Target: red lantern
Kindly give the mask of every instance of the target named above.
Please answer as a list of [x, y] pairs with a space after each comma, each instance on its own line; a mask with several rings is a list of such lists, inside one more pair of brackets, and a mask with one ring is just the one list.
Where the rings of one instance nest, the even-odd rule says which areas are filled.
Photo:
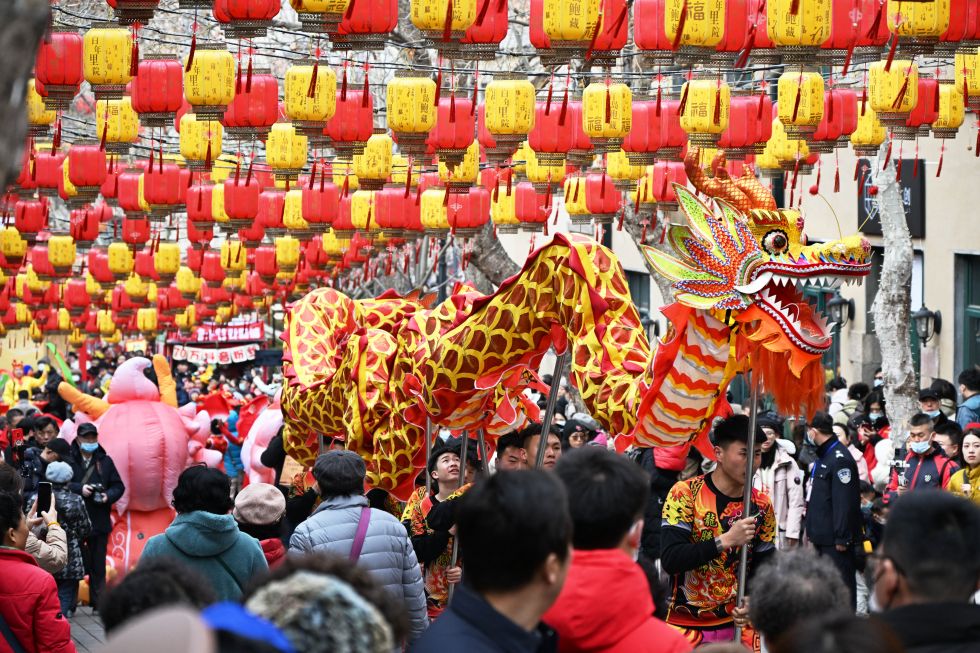
[[129, 167], [119, 174], [117, 186], [117, 201], [119, 206], [125, 211], [127, 215], [136, 215], [144, 213], [140, 189], [140, 179], [143, 173], [143, 169], [136, 167]]
[[919, 135], [923, 135], [921, 129], [928, 133], [930, 125], [938, 118], [939, 101], [938, 96], [939, 91], [938, 82], [935, 78], [928, 78], [921, 76], [918, 79], [918, 96], [917, 103], [908, 117], [904, 126], [893, 129], [893, 136], [900, 140], [915, 140]]
[[34, 243], [39, 233], [47, 228], [49, 208], [48, 200], [43, 197], [36, 200], [26, 199], [17, 200], [15, 204], [14, 225], [21, 237], [30, 244]]
[[375, 51], [384, 49], [386, 36], [398, 26], [398, 0], [353, 0], [348, 4], [348, 8], [340, 22], [337, 35], [331, 38], [333, 50], [342, 51], [346, 50]]
[[211, 182], [198, 183], [188, 188], [186, 204], [188, 221], [193, 223], [199, 228], [206, 228], [214, 225], [214, 221], [212, 207], [212, 198], [214, 186]]
[[70, 279], [64, 284], [63, 302], [64, 306], [72, 317], [76, 317], [81, 316], [89, 305], [90, 301], [86, 287], [85, 279]]
[[683, 163], [672, 161], [659, 161], [654, 165], [653, 192], [659, 207], [665, 211], [676, 211], [678, 207], [677, 198], [672, 185], [676, 183], [681, 186], [685, 186], [688, 181]]
[[63, 181], [63, 164], [66, 154], [58, 150], [53, 150], [49, 147], [42, 147], [35, 152], [34, 159], [34, 178], [40, 195], [47, 197], [53, 197], [58, 195], [59, 188]]
[[99, 248], [89, 250], [88, 261], [88, 270], [92, 277], [99, 283], [103, 290], [110, 288], [115, 285], [115, 279], [109, 267], [106, 250]]
[[743, 159], [748, 155], [754, 153], [756, 129], [755, 123], [757, 114], [758, 104], [758, 96], [744, 95], [736, 95], [730, 98], [729, 121], [728, 128], [724, 131], [719, 139], [717, 147], [724, 150], [728, 159], [735, 160]]
[[329, 258], [322, 246], [322, 241], [320, 236], [316, 236], [306, 244], [304, 251], [304, 259], [312, 269], [319, 270], [325, 269], [329, 262]]
[[656, 113], [656, 102], [652, 100], [641, 100], [633, 100], [632, 109], [632, 126], [630, 132], [623, 141], [622, 148], [626, 153], [629, 160], [633, 165], [648, 165], [654, 162], [657, 152], [661, 146], [661, 128], [662, 120]]
[[310, 225], [313, 230], [318, 229], [313, 225], [319, 225], [320, 229], [325, 231], [332, 223], [337, 213], [339, 201], [339, 190], [336, 185], [326, 179], [326, 166], [322, 166], [319, 180], [313, 180], [302, 188], [302, 216]]
[[746, 0], [747, 31], [745, 40], [746, 46], [737, 63], [746, 64], [751, 54], [752, 65], [774, 65], [780, 63], [781, 58], [768, 34], [767, 23], [767, 0]]
[[69, 109], [83, 79], [83, 37], [76, 31], [55, 29], [51, 31], [47, 38], [43, 39], [37, 54], [35, 69], [36, 81], [43, 85], [46, 106], [51, 109], [64, 110]]
[[889, 37], [888, 22], [885, 12], [886, 0], [847, 0], [843, 2], [836, 2], [832, 14], [830, 38], [822, 44], [818, 57], [822, 62], [834, 65], [848, 64], [849, 66], [874, 61], [880, 57], [882, 48], [887, 42]]
[[212, 11], [215, 18], [222, 26], [228, 38], [249, 39], [266, 36], [267, 29], [272, 23], [272, 19], [279, 13], [281, 5], [279, 0], [214, 0]]
[[231, 177], [224, 182], [224, 208], [231, 224], [235, 228], [241, 228], [249, 225], [258, 216], [259, 202], [259, 197], [262, 191], [258, 181]]
[[199, 250], [209, 244], [214, 236], [213, 222], [209, 224], [197, 223], [188, 219], [186, 226], [187, 230], [187, 238], [191, 243], [193, 248]]
[[606, 224], [611, 223], [615, 215], [620, 209], [622, 202], [622, 195], [616, 188], [611, 177], [604, 173], [588, 173], [586, 177], [586, 207], [598, 224]]
[[451, 167], [458, 165], [463, 159], [469, 146], [474, 141], [475, 121], [475, 114], [471, 100], [452, 95], [440, 97], [437, 112], [436, 124], [427, 139], [427, 145], [435, 150], [442, 162]]
[[[527, 230], [538, 231], [549, 218], [552, 210], [552, 205], [547, 193], [538, 193], [530, 182], [522, 182], [516, 185], [515, 194], [515, 215], [517, 219]], [[496, 192], [506, 192], [506, 190], [500, 191]]]
[[332, 228], [338, 237], [343, 238], [350, 238], [356, 230], [351, 217], [351, 195], [341, 197], [338, 208], [338, 213], [333, 222]]
[[711, 58], [726, 65], [732, 65], [737, 62], [740, 53], [744, 51], [748, 40], [748, 33], [746, 29], [748, 22], [748, 7], [744, 1], [738, 2], [726, 2], [724, 7], [725, 17], [725, 24], [723, 37], [714, 50], [718, 53]]
[[[672, 65], [674, 61], [673, 45], [666, 35], [665, 24], [665, 0], [634, 0], [634, 41], [638, 49], [642, 51], [646, 60], [655, 65]], [[765, 31], [765, 21], [763, 17], [763, 31]]]
[[204, 253], [200, 274], [202, 279], [208, 287], [213, 288], [220, 287], [225, 278], [226, 274], [224, 269], [221, 265], [221, 255], [220, 251], [210, 250]]
[[229, 138], [241, 140], [264, 140], [279, 115], [278, 86], [277, 80], [268, 69], [255, 68], [250, 74], [246, 72], [242, 74], [240, 88], [236, 88], [235, 98], [228, 106], [221, 121]]
[[[569, 110], [570, 103], [567, 98], [569, 92], [565, 91], [562, 100], [540, 101], [536, 103], [534, 125], [528, 135], [528, 143], [542, 165], [558, 165], [564, 161], [575, 140], [575, 130], [571, 127], [575, 116]], [[635, 112], [637, 103], [633, 103]]]
[[626, 0], [602, 0], [602, 17], [599, 31], [595, 35], [590, 48], [591, 54], [587, 53], [587, 61], [592, 65], [614, 65], [619, 54], [626, 44], [628, 36], [628, 6]]
[[453, 233], [462, 236], [476, 236], [490, 219], [490, 193], [482, 187], [470, 187], [466, 192], [456, 193], [451, 188], [447, 191], [449, 195], [446, 206], [447, 212], [447, 220]]
[[77, 189], [76, 199], [80, 200], [93, 201], [98, 194], [107, 174], [107, 159], [105, 150], [95, 143], [85, 142], [77, 142], [68, 149], [68, 174], [69, 180]]
[[160, 0], [106, 0], [107, 4], [114, 9], [115, 16], [119, 24], [128, 26], [137, 25], [146, 25], [152, 18]]
[[584, 130], [582, 122], [582, 107], [581, 98], [569, 102], [568, 107], [569, 117], [574, 134], [574, 141], [567, 160], [568, 164], [584, 169], [590, 167], [595, 157], [595, 151], [591, 139]]
[[100, 193], [104, 200], [108, 201], [116, 205], [116, 200], [118, 192], [118, 178], [123, 169], [121, 164], [117, 155], [108, 156], [107, 175], [100, 189]]
[[466, 31], [461, 41], [467, 60], [493, 61], [500, 44], [507, 34], [508, 28], [508, 5], [507, 0], [477, 0], [477, 14], [474, 23]]
[[175, 55], [148, 55], [139, 62], [137, 75], [131, 83], [131, 99], [133, 109], [139, 114], [141, 124], [148, 127], [163, 127], [173, 121], [184, 100], [183, 91], [183, 66]]
[[55, 277], [55, 271], [49, 259], [47, 246], [41, 245], [35, 245], [28, 252], [32, 267], [39, 280], [49, 282]]
[[285, 228], [283, 220], [285, 205], [285, 192], [277, 190], [268, 190], [261, 193], [258, 199], [257, 213], [254, 220], [259, 223], [270, 236], [278, 236], [285, 233]]
[[200, 273], [203, 264], [204, 248], [194, 247], [186, 251], [186, 264], [189, 269], [198, 274]]
[[150, 238], [150, 224], [149, 219], [143, 216], [133, 217], [128, 215], [123, 219], [122, 226], [121, 240], [127, 244], [131, 250], [136, 251], [142, 250]]
[[151, 217], [156, 221], [161, 220], [171, 212], [180, 206], [182, 185], [181, 170], [176, 164], [167, 163], [160, 165], [151, 165], [143, 175], [143, 198], [151, 208]]
[[251, 249], [257, 247], [264, 238], [265, 232], [264, 226], [257, 218], [251, 225], [238, 231], [239, 239], [243, 242], [245, 246]]
[[83, 250], [91, 245], [98, 237], [101, 230], [100, 214], [107, 209], [111, 215], [111, 210], [106, 204], [97, 204], [85, 208], [72, 210], [70, 214], [70, 234], [75, 242], [77, 248]]
[[658, 160], [680, 160], [682, 153], [686, 147], [687, 141], [687, 134], [680, 126], [680, 101], [676, 99], [662, 99], [660, 103], [660, 130], [662, 141], [661, 147], [658, 151]]
[[336, 109], [334, 116], [328, 121], [323, 133], [329, 137], [340, 158], [348, 160], [355, 154], [361, 154], [367, 141], [373, 133], [373, 103], [370, 93], [365, 97], [361, 91], [344, 89], [343, 85], [337, 92]]
[[150, 249], [144, 249], [136, 254], [134, 258], [134, 270], [139, 277], [145, 281], [149, 281], [156, 282], [160, 280], [159, 274], [157, 273], [154, 261], [154, 252]]
[[276, 259], [276, 252], [274, 247], [269, 245], [263, 245], [256, 248], [255, 254], [254, 269], [261, 279], [267, 283], [272, 283], [275, 279], [279, 271]]

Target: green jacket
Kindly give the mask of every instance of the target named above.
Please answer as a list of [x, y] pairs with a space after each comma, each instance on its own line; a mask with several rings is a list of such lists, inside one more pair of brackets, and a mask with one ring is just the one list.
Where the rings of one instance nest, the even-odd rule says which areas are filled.
[[143, 551], [141, 561], [164, 556], [176, 559], [200, 574], [208, 581], [220, 601], [240, 601], [244, 589], [255, 575], [267, 570], [267, 563], [258, 540], [239, 531], [231, 514], [219, 515], [202, 511], [194, 511], [178, 515], [164, 533], [150, 538]]

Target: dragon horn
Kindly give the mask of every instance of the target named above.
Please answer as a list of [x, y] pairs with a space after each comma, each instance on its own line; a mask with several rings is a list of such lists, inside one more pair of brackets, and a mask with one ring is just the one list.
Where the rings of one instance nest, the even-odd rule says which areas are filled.
[[58, 387], [58, 393], [63, 399], [72, 405], [74, 410], [82, 412], [89, 416], [92, 420], [96, 420], [102, 416], [111, 406], [103, 400], [84, 393], [80, 391], [67, 382], [61, 382]]
[[176, 396], [176, 383], [173, 378], [169, 364], [164, 356], [158, 354], [153, 356], [152, 362], [157, 379], [158, 386], [160, 391], [160, 398], [162, 402], [176, 408], [178, 404]]

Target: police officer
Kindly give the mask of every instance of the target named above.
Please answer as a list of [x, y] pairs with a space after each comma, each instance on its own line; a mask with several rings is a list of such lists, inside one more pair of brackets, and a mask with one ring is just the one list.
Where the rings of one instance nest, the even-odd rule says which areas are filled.
[[820, 554], [829, 557], [838, 568], [851, 594], [852, 610], [856, 608], [856, 565], [857, 547], [862, 543], [863, 529], [860, 507], [860, 484], [855, 460], [834, 434], [832, 418], [827, 413], [817, 412], [809, 425], [806, 437], [816, 445], [817, 458], [811, 469], [805, 520], [807, 537]]

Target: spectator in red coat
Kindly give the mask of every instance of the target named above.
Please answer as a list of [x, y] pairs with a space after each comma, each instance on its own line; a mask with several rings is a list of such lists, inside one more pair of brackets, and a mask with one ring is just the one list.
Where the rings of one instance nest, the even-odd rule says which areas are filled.
[[75, 653], [76, 649], [70, 635], [70, 625], [61, 612], [58, 599], [57, 584], [53, 577], [39, 567], [32, 556], [25, 551], [29, 529], [22, 507], [22, 498], [15, 493], [0, 492], [0, 597], [0, 618], [4, 623], [0, 631], [0, 653], [12, 653], [18, 649], [30, 653]]
[[691, 650], [691, 646], [679, 632], [654, 616], [654, 604], [646, 576], [635, 560], [640, 547], [644, 510], [648, 495], [649, 477], [627, 458], [596, 446], [570, 450], [559, 461], [555, 469], [567, 492], [573, 524], [573, 545], [572, 560], [565, 584], [557, 600], [543, 617], [543, 621], [556, 630], [560, 653], [583, 651], [615, 653], [678, 653]]

